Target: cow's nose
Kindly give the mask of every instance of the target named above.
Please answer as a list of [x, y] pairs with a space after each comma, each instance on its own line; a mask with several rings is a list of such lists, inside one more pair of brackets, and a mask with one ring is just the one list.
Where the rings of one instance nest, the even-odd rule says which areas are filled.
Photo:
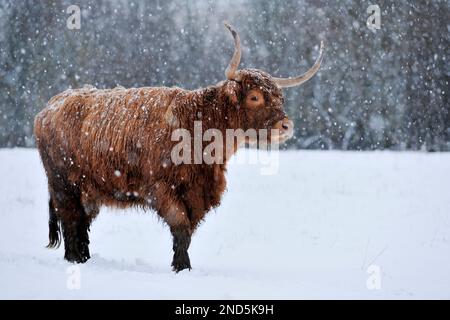
[[278, 121], [275, 126], [274, 129], [278, 129], [280, 134], [285, 137], [289, 138], [293, 136], [294, 128], [294, 123], [286, 117], [282, 120]]
[[282, 129], [284, 129], [286, 131], [291, 131], [293, 129], [293, 125], [294, 126], [292, 121], [286, 118], [282, 122]]

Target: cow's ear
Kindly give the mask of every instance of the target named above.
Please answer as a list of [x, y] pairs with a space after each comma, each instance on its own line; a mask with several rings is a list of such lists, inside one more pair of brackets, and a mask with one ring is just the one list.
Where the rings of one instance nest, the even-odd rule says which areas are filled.
[[224, 85], [224, 92], [227, 98], [229, 104], [237, 109], [241, 108], [240, 107], [241, 93], [241, 86], [238, 82], [234, 81], [226, 81]]

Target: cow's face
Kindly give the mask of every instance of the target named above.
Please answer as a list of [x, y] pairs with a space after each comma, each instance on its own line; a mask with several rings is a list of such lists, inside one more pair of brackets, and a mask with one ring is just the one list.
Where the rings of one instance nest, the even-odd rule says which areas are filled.
[[240, 70], [241, 80], [239, 83], [241, 87], [241, 99], [240, 106], [242, 107], [243, 121], [242, 125], [244, 130], [255, 129], [259, 138], [262, 129], [266, 130], [268, 140], [273, 143], [282, 143], [293, 136], [293, 132], [294, 126], [292, 121], [288, 118], [283, 109], [284, 100], [282, 90], [272, 79], [270, 75], [262, 71], [253, 69], [244, 69]]

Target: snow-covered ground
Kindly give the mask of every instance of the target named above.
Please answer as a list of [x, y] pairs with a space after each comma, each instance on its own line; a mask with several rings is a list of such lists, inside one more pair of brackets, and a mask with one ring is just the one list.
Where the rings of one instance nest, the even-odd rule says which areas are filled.
[[[190, 251], [193, 270], [174, 274], [171, 270], [171, 239], [168, 229], [151, 212], [103, 210], [91, 228], [91, 260], [74, 271], [63, 259], [63, 249], [51, 250], [45, 248], [47, 241], [47, 200], [46, 179], [36, 150], [0, 150], [0, 298], [145, 298], [149, 299], [216, 298], [283, 298], [292, 299], [317, 298], [450, 298], [450, 154], [371, 152], [284, 152], [280, 154], [279, 174], [262, 176], [258, 165], [230, 165], [228, 176], [228, 189], [220, 208], [210, 214], [194, 236]], [[79, 273], [80, 289], [69, 285], [74, 278]], [[249, 151], [241, 151], [239, 156], [247, 156]]]

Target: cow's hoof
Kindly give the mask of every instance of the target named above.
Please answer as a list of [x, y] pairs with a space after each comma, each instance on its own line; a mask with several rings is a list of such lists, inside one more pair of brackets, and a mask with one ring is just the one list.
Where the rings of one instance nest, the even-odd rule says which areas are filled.
[[89, 247], [87, 243], [81, 243], [79, 246], [79, 252], [80, 262], [77, 263], [84, 263], [91, 258], [90, 257]]
[[189, 256], [185, 255], [186, 256], [174, 258], [173, 262], [172, 263], [172, 270], [176, 272], [177, 273], [183, 270], [187, 269], [192, 270], [189, 258]]
[[77, 263], [83, 263], [87, 262], [90, 258], [89, 252], [85, 252], [82, 254], [78, 252], [66, 252], [64, 257], [68, 262]]

